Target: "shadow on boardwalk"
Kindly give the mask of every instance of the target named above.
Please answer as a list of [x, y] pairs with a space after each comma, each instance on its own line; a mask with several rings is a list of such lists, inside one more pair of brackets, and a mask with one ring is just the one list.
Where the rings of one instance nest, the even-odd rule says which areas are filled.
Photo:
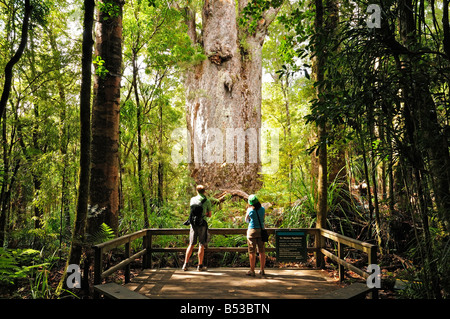
[[320, 298], [321, 295], [340, 288], [337, 280], [331, 279], [325, 271], [310, 269], [266, 269], [266, 275], [253, 277], [246, 276], [248, 268], [212, 268], [204, 272], [198, 272], [193, 267], [191, 271], [183, 271], [179, 269], [145, 269], [126, 286], [130, 289], [153, 299], [259, 299], [309, 299]]

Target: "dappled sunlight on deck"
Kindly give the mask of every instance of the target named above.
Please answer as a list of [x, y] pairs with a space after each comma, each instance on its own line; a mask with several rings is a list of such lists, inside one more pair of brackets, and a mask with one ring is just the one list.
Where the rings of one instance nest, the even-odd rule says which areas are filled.
[[191, 271], [183, 271], [179, 269], [145, 269], [125, 287], [151, 298], [169, 299], [173, 298], [192, 299], [250, 299], [257, 298], [280, 299], [293, 299], [318, 298], [323, 294], [335, 290], [340, 287], [337, 281], [329, 277], [326, 272], [314, 269], [266, 269], [266, 276], [250, 277], [246, 275], [248, 268], [212, 268], [204, 272], [198, 272], [193, 267]]

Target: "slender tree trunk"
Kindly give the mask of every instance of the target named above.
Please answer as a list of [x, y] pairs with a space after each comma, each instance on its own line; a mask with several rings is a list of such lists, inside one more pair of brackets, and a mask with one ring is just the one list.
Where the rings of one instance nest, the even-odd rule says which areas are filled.
[[[91, 119], [91, 97], [92, 75], [91, 71], [92, 63], [92, 56], [93, 40], [92, 36], [94, 20], [95, 0], [84, 0], [84, 19], [82, 49], [82, 74], [80, 94], [80, 165], [78, 191], [75, 220], [70, 250], [66, 265], [66, 270], [68, 265], [73, 264], [80, 265], [81, 259], [84, 249], [85, 235], [88, 213], [90, 169]], [[59, 294], [66, 280], [67, 272], [66, 271], [60, 281], [57, 290]], [[84, 275], [82, 283], [82, 289], [89, 291], [88, 277]], [[85, 271], [88, 268], [90, 256], [86, 256], [86, 262], [84, 266]]]
[[[7, 134], [6, 111], [3, 115], [2, 130], [3, 152], [3, 166], [4, 168], [2, 172], [2, 184], [0, 198], [0, 247], [3, 247], [4, 245], [7, 233], [7, 228], [10, 206], [11, 194], [12, 188], [14, 184], [17, 173], [20, 167], [20, 159], [16, 160], [11, 175], [10, 164], [10, 156], [12, 151], [12, 147], [13, 143], [8, 143]], [[12, 137], [14, 134], [12, 132]]]
[[157, 197], [158, 199], [158, 206], [161, 207], [164, 200], [164, 166], [162, 154], [163, 154], [163, 105], [161, 101], [158, 106], [159, 127], [158, 132], [158, 153], [159, 151], [158, 168], [157, 172], [158, 180]]
[[389, 107], [388, 109], [388, 113], [386, 117], [386, 141], [388, 153], [388, 169], [387, 167], [388, 175], [388, 188], [389, 194], [388, 198], [389, 202], [389, 209], [391, 214], [394, 214], [395, 210], [395, 191], [394, 168], [393, 150], [392, 139], [392, 115]]
[[32, 10], [32, 7], [29, 0], [25, 0], [24, 7], [24, 19], [22, 24], [22, 28], [21, 41], [17, 50], [14, 55], [6, 65], [4, 71], [4, 86], [2, 94], [0, 101], [0, 122], [3, 117], [11, 89], [12, 83], [13, 73], [12, 73], [14, 65], [19, 61], [23, 53], [27, 43], [28, 37], [29, 22]]
[[[27, 157], [30, 165], [35, 162], [36, 152], [40, 155], [42, 154], [44, 148], [40, 143], [39, 123], [41, 123], [39, 102], [35, 102], [33, 105], [33, 110], [34, 116], [32, 130], [32, 138], [31, 145], [34, 151], [35, 152], [31, 152], [26, 148], [24, 146], [23, 150]], [[30, 61], [31, 77], [34, 79], [38, 77], [38, 73], [36, 69], [37, 63], [36, 64], [35, 42], [32, 37], [33, 33], [30, 33]], [[41, 229], [43, 226], [42, 217], [43, 219], [43, 211], [39, 204], [39, 200], [35, 200], [33, 205], [34, 215], [34, 229]], [[34, 198], [37, 199], [40, 197], [41, 183], [41, 172], [33, 169], [31, 173], [34, 187]], [[37, 92], [36, 84], [31, 84], [32, 92]], [[37, 246], [37, 241], [33, 243]], [[35, 235], [35, 240], [37, 239]]]
[[186, 89], [187, 125], [190, 136], [190, 162], [191, 174], [196, 182], [208, 185], [210, 189], [232, 188], [253, 192], [260, 188], [261, 182], [258, 174], [261, 173], [260, 144], [261, 109], [262, 47], [268, 26], [276, 16], [277, 10], [270, 9], [258, 23], [256, 31], [251, 34], [237, 26], [237, 18], [247, 4], [247, 0], [232, 1], [210, 0], [204, 2], [202, 13], [202, 37], [197, 37], [195, 28], [196, 24], [195, 15], [192, 11], [187, 10], [188, 33], [192, 41], [202, 46], [208, 58], [190, 69], [186, 74], [185, 81]]
[[7, 219], [6, 209], [7, 195], [7, 191], [9, 179], [9, 165], [10, 167], [9, 158], [8, 145], [7, 136], [7, 132], [6, 113], [4, 113], [2, 117], [3, 117], [2, 130], [3, 163], [2, 178], [2, 185], [0, 197], [0, 203], [1, 207], [0, 214], [0, 247], [3, 247], [5, 236], [6, 227]]
[[[61, 228], [64, 228], [64, 232], [66, 235], [70, 235], [70, 219], [69, 202], [68, 173], [67, 169], [69, 162], [67, 152], [69, 140], [68, 131], [69, 125], [67, 119], [67, 108], [65, 87], [61, 78], [62, 75], [60, 71], [62, 68], [61, 60], [60, 59], [55, 36], [51, 28], [46, 28], [46, 31], [49, 37], [52, 51], [53, 64], [58, 68], [57, 72], [59, 76], [56, 80], [59, 94], [60, 120], [60, 147], [59, 147], [63, 160], [63, 168], [61, 186]], [[65, 220], [65, 227], [63, 227], [63, 217]]]
[[379, 206], [377, 178], [376, 173], [377, 171], [375, 150], [373, 148], [373, 144], [376, 138], [375, 133], [375, 120], [373, 110], [374, 105], [368, 105], [367, 107], [369, 136], [370, 136], [370, 156], [371, 178], [373, 185], [374, 213], [375, 211], [375, 224], [377, 240], [380, 252], [383, 253], [382, 245], [380, 223], [381, 225], [380, 217], [380, 213]]
[[280, 81], [285, 106], [286, 124], [287, 129], [286, 132], [287, 153], [289, 161], [288, 162], [289, 167], [288, 168], [289, 190], [289, 203], [293, 202], [292, 201], [292, 194], [293, 172], [293, 165], [294, 163], [292, 153], [292, 142], [293, 144], [292, 138], [291, 119], [290, 108], [289, 93], [290, 85], [289, 80], [289, 76], [285, 74], [284, 80], [284, 84], [282, 78]]
[[142, 120], [142, 110], [140, 102], [139, 95], [137, 80], [138, 73], [137, 62], [137, 56], [135, 51], [133, 54], [133, 85], [135, 94], [135, 98], [137, 111], [136, 118], [137, 116], [137, 128], [138, 150], [138, 160], [137, 164], [139, 189], [143, 206], [144, 228], [149, 228], [148, 213], [147, 201], [144, 189], [143, 183], [142, 156]]
[[[316, 210], [317, 214], [316, 223], [316, 227], [321, 228], [326, 228], [327, 208], [328, 179], [327, 146], [327, 133], [326, 122], [317, 123], [317, 138], [319, 147], [316, 152], [317, 160], [317, 195]], [[322, 0], [314, 0], [315, 10], [314, 32], [316, 36], [314, 46], [314, 53], [312, 63], [312, 75], [314, 82], [319, 83], [324, 80], [324, 72], [326, 57], [324, 52], [325, 48], [325, 43], [324, 39], [326, 31], [325, 18], [325, 8]], [[316, 85], [316, 96], [320, 104], [323, 101], [323, 85]]]
[[84, 25], [82, 51], [82, 78], [80, 94], [80, 163], [78, 192], [75, 221], [72, 239], [71, 249], [68, 260], [68, 264], [79, 264], [81, 259], [82, 249], [82, 245], [84, 240], [88, 211], [89, 188], [90, 172], [90, 154], [91, 132], [90, 121], [91, 123], [91, 90], [92, 82], [91, 78], [92, 54], [93, 41], [92, 34], [93, 29], [95, 0], [84, 0]]
[[[447, 57], [450, 61], [450, 32], [449, 11], [449, 0], [443, 0], [443, 15], [442, 19], [443, 27], [443, 34], [444, 36], [443, 41], [444, 51], [447, 56]], [[434, 11], [434, 2], [433, 4], [433, 13]], [[434, 13], [433, 16], [434, 18]]]
[[98, 65], [96, 69], [98, 74], [94, 77], [94, 98], [92, 112], [91, 176], [90, 183], [90, 204], [96, 215], [89, 219], [88, 224], [89, 235], [95, 233], [102, 223], [108, 224], [117, 235], [118, 229], [119, 201], [119, 158], [118, 154], [119, 138], [119, 128], [120, 84], [122, 76], [122, 10], [123, 2], [119, 0], [112, 0], [107, 3], [112, 4], [113, 10], [106, 10], [99, 7], [97, 19], [95, 56], [104, 61], [103, 69]]

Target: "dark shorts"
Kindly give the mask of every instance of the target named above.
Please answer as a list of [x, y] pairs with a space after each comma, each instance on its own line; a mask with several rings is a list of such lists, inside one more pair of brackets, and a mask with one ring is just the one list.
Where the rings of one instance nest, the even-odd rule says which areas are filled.
[[191, 225], [190, 232], [189, 241], [190, 245], [194, 245], [198, 242], [202, 245], [206, 245], [207, 243], [207, 229], [208, 229], [206, 225], [202, 226], [195, 226]]

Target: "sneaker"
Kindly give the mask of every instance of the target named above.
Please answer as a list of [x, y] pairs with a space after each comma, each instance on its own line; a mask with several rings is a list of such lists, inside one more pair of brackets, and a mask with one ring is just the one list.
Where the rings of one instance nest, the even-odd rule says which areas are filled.
[[265, 274], [264, 270], [260, 270], [259, 274], [262, 276], [265, 276]]
[[207, 267], [202, 264], [200, 265], [198, 265], [197, 270], [198, 271], [206, 271]]
[[255, 276], [255, 272], [251, 270], [249, 270], [246, 275], [249, 276], [255, 277], [253, 276]]
[[183, 266], [182, 265], [182, 270], [185, 271], [189, 270], [188, 269], [187, 265], [185, 262]]

